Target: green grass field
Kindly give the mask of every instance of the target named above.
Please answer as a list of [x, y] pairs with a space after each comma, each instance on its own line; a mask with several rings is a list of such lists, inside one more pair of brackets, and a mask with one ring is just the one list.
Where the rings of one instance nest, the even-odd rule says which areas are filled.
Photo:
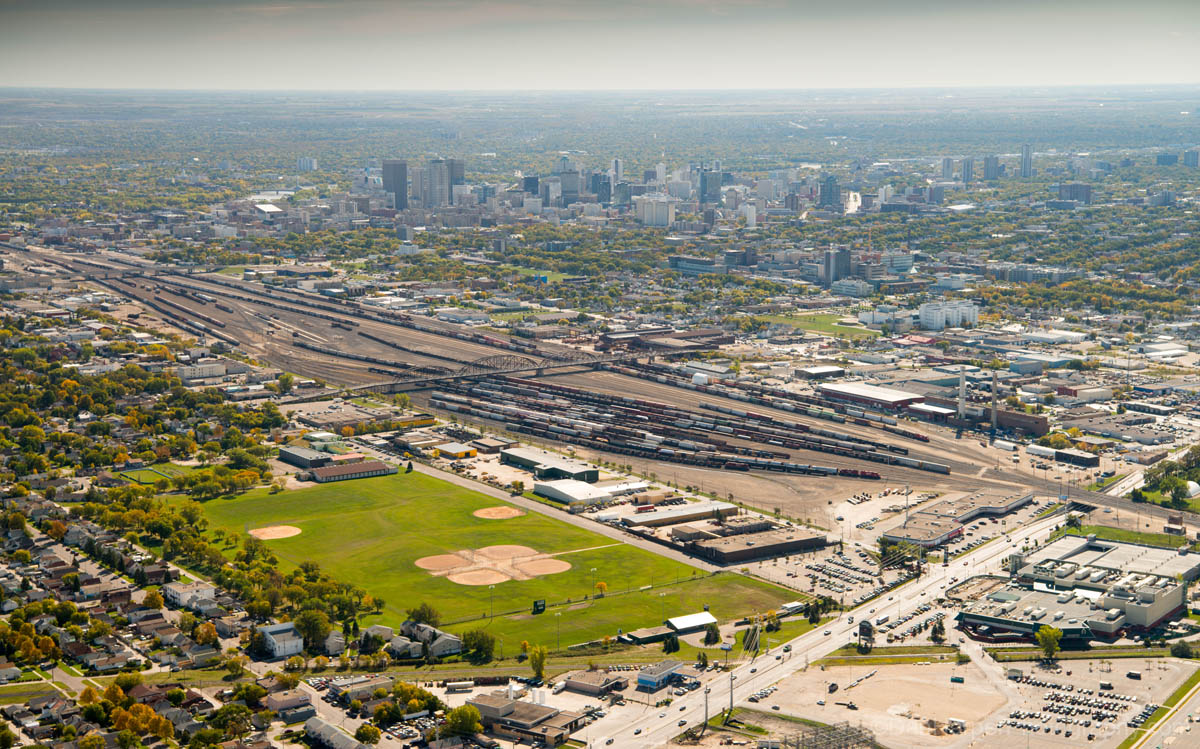
[[1077, 529], [1073, 528], [1063, 529], [1052, 535], [1052, 539], [1066, 534], [1079, 535], [1095, 534], [1097, 538], [1135, 543], [1146, 545], [1174, 548], [1188, 545], [1187, 537], [1161, 533], [1142, 532], [1105, 526], [1085, 525]]
[[122, 472], [121, 476], [137, 483], [146, 485], [153, 484], [160, 479], [167, 479], [184, 475], [196, 469], [191, 466], [182, 466], [169, 463], [151, 465], [147, 468], [133, 470]]
[[[412, 473], [326, 485], [270, 495], [264, 489], [204, 503], [210, 527], [238, 532], [269, 525], [294, 525], [302, 534], [266, 542], [286, 567], [311, 559], [337, 579], [356, 584], [387, 603], [382, 615], [367, 619], [398, 626], [408, 608], [427, 601], [441, 612], [445, 622], [490, 615], [493, 592], [495, 616], [446, 626], [454, 632], [484, 626], [514, 645], [522, 639], [562, 647], [661, 623], [664, 618], [701, 611], [706, 603], [716, 618], [724, 620], [771, 609], [798, 596], [793, 592], [730, 572], [711, 576], [695, 568], [534, 512], [506, 520], [481, 519], [471, 513], [503, 502], [420, 473]], [[521, 544], [571, 563], [569, 571], [522, 581], [509, 580], [490, 587], [461, 585], [432, 575], [414, 564], [419, 558], [502, 544]], [[585, 600], [591, 591], [593, 579], [608, 583], [607, 597]], [[545, 599], [552, 608], [539, 616], [529, 614], [534, 599]]]
[[773, 315], [759, 316], [760, 318], [772, 323], [788, 325], [801, 329], [813, 332], [837, 337], [853, 339], [865, 339], [879, 336], [881, 332], [862, 327], [857, 327], [837, 324], [844, 315], [830, 314], [812, 314], [808, 315]]

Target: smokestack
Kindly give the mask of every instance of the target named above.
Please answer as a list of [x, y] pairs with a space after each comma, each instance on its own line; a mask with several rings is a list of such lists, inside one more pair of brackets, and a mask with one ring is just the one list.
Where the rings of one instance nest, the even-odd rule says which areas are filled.
[[966, 390], [965, 373], [965, 366], [960, 364], [960, 376], [958, 398], [958, 411], [957, 416], [960, 421], [965, 420], [965, 394]]
[[992, 430], [994, 435], [997, 429], [998, 421], [998, 377], [997, 372], [993, 369], [992, 386]]

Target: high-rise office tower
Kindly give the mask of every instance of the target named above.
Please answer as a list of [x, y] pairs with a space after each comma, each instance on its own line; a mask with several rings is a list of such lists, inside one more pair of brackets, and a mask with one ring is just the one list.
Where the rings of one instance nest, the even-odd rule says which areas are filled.
[[961, 181], [965, 184], [971, 182], [973, 179], [973, 170], [974, 160], [970, 157], [961, 159]]
[[722, 176], [720, 172], [716, 171], [702, 171], [700, 175], [700, 202], [713, 204], [721, 202], [721, 189]]
[[1191, 150], [1183, 152], [1183, 165], [1189, 167], [1196, 167], [1200, 166], [1200, 151], [1194, 150]]
[[318, 170], [318, 160], [313, 157], [299, 157], [297, 160], [297, 171], [302, 172], [310, 172]]
[[612, 200], [612, 183], [610, 175], [597, 173], [592, 175], [592, 180], [591, 191], [596, 195], [598, 204], [609, 204]]
[[849, 248], [827, 249], [824, 254], [824, 282], [827, 287], [839, 280], [850, 277], [851, 273], [851, 256]]
[[405, 210], [409, 207], [408, 170], [407, 161], [403, 160], [387, 159], [382, 162], [382, 178], [384, 191], [392, 194], [394, 198], [393, 206], [397, 210]]
[[1023, 144], [1021, 148], [1021, 154], [1020, 177], [1024, 179], [1032, 178], [1033, 174], [1033, 163], [1032, 146], [1029, 144]]
[[942, 158], [942, 178], [948, 180], [953, 179], [954, 173], [954, 160], [948, 157]]
[[983, 173], [983, 179], [989, 181], [998, 180], [1000, 177], [1001, 167], [999, 157], [994, 156], [986, 156], [984, 160]]
[[535, 175], [533, 176], [523, 176], [521, 182], [521, 189], [525, 192], [535, 195], [539, 195], [539, 177]]
[[623, 161], [619, 158], [613, 158], [611, 165], [611, 169], [614, 182], [622, 182], [624, 178], [623, 165]]
[[428, 208], [434, 208], [449, 205], [450, 201], [450, 167], [447, 159], [434, 159], [429, 162], [424, 174], [423, 207]]
[[465, 162], [460, 159], [446, 159], [448, 182], [448, 193], [452, 203], [453, 189], [456, 186], [465, 184]]
[[839, 207], [842, 205], [841, 200], [841, 191], [839, 183], [836, 177], [832, 175], [828, 175], [820, 182], [820, 191], [818, 205], [822, 207]]

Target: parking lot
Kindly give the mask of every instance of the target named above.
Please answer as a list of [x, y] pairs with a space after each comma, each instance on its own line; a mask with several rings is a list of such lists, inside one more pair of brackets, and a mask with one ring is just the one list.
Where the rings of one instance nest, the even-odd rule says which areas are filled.
[[911, 578], [913, 573], [898, 567], [888, 567], [880, 576], [877, 559], [864, 547], [847, 546], [841, 552], [835, 545], [819, 551], [776, 558], [757, 563], [752, 569], [755, 575], [779, 584], [816, 595], [823, 595], [849, 605], [857, 605], [882, 594]]
[[988, 736], [1008, 736], [1012, 743], [1040, 747], [1093, 746], [1111, 749], [1143, 723], [1196, 668], [1194, 664], [1182, 661], [1155, 659], [1061, 661], [1058, 669], [1045, 669], [1026, 663], [1004, 664], [1019, 668], [1025, 675], [1007, 682], [1020, 696], [1020, 704], [995, 719], [994, 724], [985, 728]]

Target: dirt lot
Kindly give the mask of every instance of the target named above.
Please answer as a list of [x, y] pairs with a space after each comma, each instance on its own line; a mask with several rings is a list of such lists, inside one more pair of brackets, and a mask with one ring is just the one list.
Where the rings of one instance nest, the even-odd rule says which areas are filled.
[[[779, 705], [781, 712], [828, 723], [847, 721], [870, 728], [879, 737], [887, 737], [888, 746], [921, 747], [949, 746], [960, 740], [961, 736], [935, 736], [924, 724], [930, 719], [944, 726], [951, 718], [963, 719], [970, 727], [986, 721], [1006, 704], [1006, 696], [994, 687], [979, 666], [971, 663], [961, 666], [950, 664], [914, 665], [873, 665], [828, 668], [824, 671], [813, 667], [780, 682], [780, 690], [760, 704]], [[876, 674], [852, 689], [844, 689], [850, 682], [867, 674], [876, 669]], [[833, 694], [826, 693], [829, 682], [838, 683], [842, 688]], [[834, 702], [854, 702], [859, 709], [853, 711]], [[963, 676], [965, 683], [957, 684], [950, 681], [951, 676]], [[821, 699], [827, 700], [825, 707], [815, 704]]]

